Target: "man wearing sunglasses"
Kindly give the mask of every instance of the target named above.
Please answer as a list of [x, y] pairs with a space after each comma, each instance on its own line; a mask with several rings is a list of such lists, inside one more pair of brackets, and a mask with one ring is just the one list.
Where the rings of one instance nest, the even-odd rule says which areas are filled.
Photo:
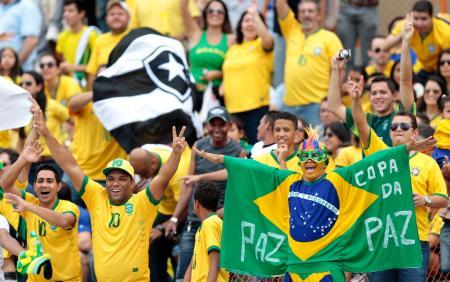
[[[423, 266], [418, 268], [398, 269], [392, 269], [383, 271], [375, 272], [369, 274], [370, 281], [426, 281], [429, 259], [429, 250], [428, 235], [429, 225], [427, 208], [437, 208], [446, 207], [448, 198], [445, 181], [438, 165], [430, 156], [412, 150], [410, 153], [410, 167], [413, 196], [413, 200], [415, 208], [419, 237], [421, 243], [423, 258]], [[369, 127], [361, 102], [361, 96], [363, 85], [360, 81], [359, 85], [351, 81], [350, 85], [351, 89], [350, 94], [352, 98], [352, 115], [361, 140], [364, 154], [368, 156], [389, 147], [377, 135], [375, 131]], [[394, 114], [390, 128], [390, 135], [394, 146], [405, 144], [418, 137], [417, 123], [414, 115], [406, 112], [398, 112]]]
[[390, 77], [391, 70], [394, 64], [394, 61], [390, 60], [390, 55], [389, 51], [382, 49], [384, 42], [387, 39], [383, 36], [377, 36], [373, 38], [367, 55], [371, 58], [372, 64], [365, 68], [367, 75], [370, 76], [375, 73], [383, 73], [386, 77]]

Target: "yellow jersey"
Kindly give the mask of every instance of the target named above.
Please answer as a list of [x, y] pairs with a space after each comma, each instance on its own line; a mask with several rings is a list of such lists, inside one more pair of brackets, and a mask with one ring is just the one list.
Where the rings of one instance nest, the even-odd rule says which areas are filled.
[[[409, 163], [411, 176], [412, 191], [423, 196], [428, 195], [436, 195], [448, 198], [445, 181], [438, 165], [434, 159], [429, 156], [419, 152], [415, 152], [410, 157]], [[415, 208], [419, 237], [420, 241], [428, 241], [429, 225], [428, 214], [426, 205]], [[369, 144], [362, 144], [365, 156], [368, 156], [380, 150], [389, 148], [377, 135], [371, 128]]]
[[85, 72], [95, 76], [100, 66], [108, 63], [108, 59], [110, 54], [113, 49], [119, 42], [129, 31], [127, 30], [119, 34], [113, 34], [110, 32], [100, 35], [96, 40], [89, 61]]
[[430, 121], [430, 126], [434, 128], [436, 128], [436, 127], [440, 122], [443, 118], [442, 118], [441, 114], [438, 114], [434, 116]]
[[440, 215], [439, 217], [439, 212], [440, 211], [436, 212], [434, 216], [431, 220], [430, 225], [430, 234], [434, 234], [439, 236], [441, 232], [441, 230], [444, 224], [443, 218]]
[[3, 130], [5, 131], [0, 131], [0, 148], [9, 148], [14, 149], [16, 146], [19, 138], [18, 133], [16, 130]]
[[[418, 59], [421, 63], [424, 70], [428, 72], [432, 72], [436, 71], [437, 67], [437, 61], [438, 57], [442, 50], [450, 47], [450, 24], [443, 20], [438, 18], [433, 17], [432, 22], [432, 29], [423, 39], [417, 31], [415, 31], [411, 39], [410, 45], [413, 49], [417, 55]], [[396, 36], [401, 34], [402, 26], [403, 28], [404, 21], [400, 21], [395, 27], [392, 31], [392, 34]]]
[[441, 149], [450, 150], [450, 120], [444, 119], [442, 119], [437, 125], [435, 130], [434, 137], [437, 141], [437, 145], [436, 147]]
[[[46, 109], [45, 110], [45, 114], [46, 124], [50, 132], [57, 139], [59, 143], [64, 144], [63, 135], [61, 131], [62, 124], [70, 118], [69, 114], [68, 109], [59, 103], [52, 99], [47, 99]], [[38, 139], [44, 150], [41, 154], [43, 156], [52, 156], [44, 138], [41, 135]], [[30, 123], [26, 128], [26, 134], [28, 135], [31, 129], [32, 123]]]
[[[254, 158], [254, 160], [266, 165], [272, 167], [280, 169], [280, 165], [277, 157], [273, 150], [269, 152], [259, 155]], [[299, 165], [299, 159], [297, 155], [297, 151], [294, 152], [294, 153], [287, 157], [286, 161], [286, 165], [287, 169], [295, 172], [299, 174], [303, 175], [303, 171], [302, 171], [300, 166]]]
[[239, 44], [236, 44], [229, 48], [226, 54], [222, 69], [223, 73], [224, 98], [227, 109], [231, 113], [238, 113], [252, 110], [269, 105], [269, 95], [271, 82], [271, 78], [273, 66], [273, 51], [267, 51], [263, 49], [261, 37], [257, 39]]
[[[182, 188], [180, 178], [188, 175], [191, 157], [191, 151], [189, 147], [183, 152], [177, 170], [174, 175], [169, 182], [167, 187], [165, 188], [163, 196], [159, 205], [158, 211], [165, 215], [172, 215], [179, 199]], [[159, 161], [159, 167], [161, 167], [167, 160], [172, 152], [172, 148], [168, 146], [164, 145], [152, 145], [144, 145], [142, 148], [156, 155]]]
[[[181, 14], [180, 0], [134, 0], [130, 8], [132, 8], [131, 13], [131, 28], [146, 27], [152, 28], [165, 35], [173, 37], [178, 37], [185, 32], [184, 25]], [[196, 5], [194, 0], [189, 0], [189, 9], [191, 16], [195, 18], [200, 16], [200, 12]]]
[[61, 75], [59, 79], [60, 79], [57, 89], [55, 94], [51, 94], [46, 85], [44, 91], [44, 92], [48, 100], [53, 99], [54, 99], [63, 105], [67, 107], [67, 105], [71, 97], [82, 92], [81, 88], [77, 82], [76, 80], [71, 77], [65, 75]]
[[[71, 64], [80, 64], [80, 62], [76, 62], [76, 55], [78, 44], [83, 34], [88, 27], [85, 24], [79, 32], [75, 33], [68, 28], [63, 31], [58, 35], [56, 47], [56, 51], [58, 54], [62, 54], [64, 61]], [[89, 58], [91, 51], [98, 36], [98, 33], [95, 31], [90, 31], [88, 42], [86, 47], [88, 51], [84, 54], [88, 57], [82, 59], [87, 62]]]
[[[373, 113], [372, 109], [372, 105], [369, 97], [370, 93], [366, 92], [364, 92], [361, 100], [362, 106], [365, 113]], [[341, 97], [343, 105], [348, 108], [351, 108], [352, 102], [352, 100], [350, 96], [348, 95], [346, 95]]]
[[[209, 253], [214, 250], [220, 252], [222, 232], [222, 219], [214, 213], [210, 215], [202, 222], [195, 235], [195, 243], [193, 252], [192, 265], [191, 281], [201, 282], [203, 281], [207, 281], [208, 272], [210, 267]], [[228, 281], [228, 272], [221, 268], [216, 281]]]
[[133, 194], [125, 204], [121, 205], [115, 205], [110, 202], [106, 189], [96, 182], [85, 176], [81, 189], [79, 194], [85, 203], [90, 213], [93, 233], [92, 233], [95, 273], [98, 281], [149, 281], [150, 274], [149, 267], [149, 259], [148, 255], [150, 232], [157, 210], [158, 201], [153, 198], [149, 187], [136, 194]]
[[348, 146], [341, 149], [340, 150], [335, 160], [334, 160], [336, 168], [337, 167], [343, 167], [351, 165], [361, 160], [362, 158], [362, 148], [359, 146], [355, 146], [351, 145], [353, 146]]
[[325, 171], [327, 174], [332, 172], [336, 167], [335, 163], [335, 159], [332, 155], [328, 155], [328, 163], [326, 167]]
[[279, 23], [284, 37], [286, 41], [285, 83], [286, 93], [284, 97], [284, 103], [288, 106], [301, 106], [313, 103], [318, 103], [327, 96], [329, 81], [331, 74], [331, 67], [330, 63], [333, 56], [343, 47], [337, 35], [324, 29], [319, 29], [314, 33], [309, 35], [305, 35], [299, 22], [296, 20], [293, 12], [290, 10], [285, 19], [279, 18]]
[[[383, 72], [382, 72], [385, 76], [389, 78], [391, 73], [392, 68], [395, 63], [394, 61], [390, 60], [387, 64]], [[370, 65], [366, 67], [365, 70], [368, 76], [370, 76], [375, 73], [377, 72], [376, 66], [374, 65]]]
[[[52, 225], [43, 219], [33, 213], [25, 211], [21, 213], [25, 220], [27, 228], [27, 243], [30, 239], [29, 233], [35, 230], [43, 247], [44, 252], [50, 255], [52, 259], [51, 261], [52, 265], [53, 273], [51, 281], [81, 281], [81, 265], [78, 247], [78, 228], [79, 210], [76, 205], [68, 201], [58, 199], [52, 209], [54, 211], [63, 214], [67, 213], [73, 215], [77, 222], [74, 228], [68, 230]], [[23, 199], [35, 205], [39, 205], [39, 200], [29, 193], [21, 191]], [[48, 281], [42, 275], [28, 275], [28, 281]]]
[[71, 144], [71, 152], [81, 168], [90, 178], [97, 180], [104, 180], [105, 176], [102, 172], [103, 169], [111, 159], [120, 158], [126, 159], [126, 153], [119, 145], [107, 130], [102, 125], [93, 111], [92, 101], [90, 102], [79, 112], [74, 115], [75, 124], [73, 140]]

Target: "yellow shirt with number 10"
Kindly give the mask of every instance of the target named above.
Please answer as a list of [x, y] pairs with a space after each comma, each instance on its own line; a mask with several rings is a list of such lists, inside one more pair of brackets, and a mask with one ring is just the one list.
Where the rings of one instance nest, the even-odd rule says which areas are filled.
[[91, 216], [92, 228], [93, 231], [92, 236], [95, 272], [98, 281], [149, 281], [150, 274], [149, 267], [149, 259], [148, 255], [150, 232], [157, 210], [158, 201], [153, 198], [149, 187], [132, 196], [124, 205], [115, 205], [110, 202], [106, 189], [101, 185], [85, 176], [81, 189], [79, 194], [85, 203]]

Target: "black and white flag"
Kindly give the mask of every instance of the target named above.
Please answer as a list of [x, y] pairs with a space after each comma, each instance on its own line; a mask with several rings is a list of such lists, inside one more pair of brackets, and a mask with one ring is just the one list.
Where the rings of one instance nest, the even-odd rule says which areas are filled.
[[179, 41], [162, 35], [153, 29], [141, 28], [132, 31], [122, 39], [113, 50], [110, 55], [107, 69], [100, 73], [94, 83], [94, 111], [103, 125], [116, 139], [123, 148], [128, 152], [134, 148], [149, 143], [170, 143], [172, 139], [171, 126], [175, 125], [179, 129], [183, 125], [187, 126], [186, 137], [188, 142], [192, 144], [196, 138], [196, 134], [191, 117], [192, 115], [194, 83], [188, 67], [183, 46]]

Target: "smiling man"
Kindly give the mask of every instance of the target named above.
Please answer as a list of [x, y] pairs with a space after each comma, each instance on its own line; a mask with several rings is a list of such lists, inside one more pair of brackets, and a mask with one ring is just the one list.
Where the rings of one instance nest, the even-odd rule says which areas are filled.
[[99, 281], [148, 281], [150, 276], [148, 265], [148, 254], [150, 233], [153, 222], [157, 212], [157, 205], [163, 196], [164, 190], [175, 173], [182, 154], [187, 145], [183, 136], [185, 129], [184, 126], [178, 136], [173, 126], [173, 134], [172, 151], [168, 159], [154, 178], [151, 184], [137, 194], [133, 194], [134, 180], [134, 170], [129, 162], [119, 158], [113, 160], [102, 170], [106, 177], [106, 189], [102, 186], [85, 175], [68, 150], [63, 146], [49, 133], [41, 110], [33, 111], [34, 120], [33, 126], [41, 136], [43, 136], [56, 162], [70, 177], [76, 190], [84, 201], [90, 213], [93, 227], [92, 235], [95, 271], [96, 276]]
[[[14, 205], [15, 210], [19, 211], [26, 223], [27, 236], [27, 242], [31, 241], [30, 232], [35, 231], [39, 238], [45, 251], [52, 257], [53, 281], [81, 281], [81, 266], [78, 251], [78, 235], [77, 221], [79, 214], [79, 210], [77, 206], [71, 202], [58, 199], [57, 194], [61, 187], [61, 176], [58, 171], [53, 165], [47, 164], [39, 165], [36, 170], [36, 177], [33, 185], [36, 193], [36, 197], [30, 194], [20, 190], [14, 186], [14, 182], [18, 177], [21, 171], [28, 165], [38, 160], [43, 149], [36, 139], [28, 144], [18, 159], [2, 177], [0, 181], [0, 186], [4, 188], [6, 199]], [[41, 273], [39, 276], [35, 275], [29, 275], [28, 281], [46, 281]], [[66, 260], [67, 256], [72, 259]]]

